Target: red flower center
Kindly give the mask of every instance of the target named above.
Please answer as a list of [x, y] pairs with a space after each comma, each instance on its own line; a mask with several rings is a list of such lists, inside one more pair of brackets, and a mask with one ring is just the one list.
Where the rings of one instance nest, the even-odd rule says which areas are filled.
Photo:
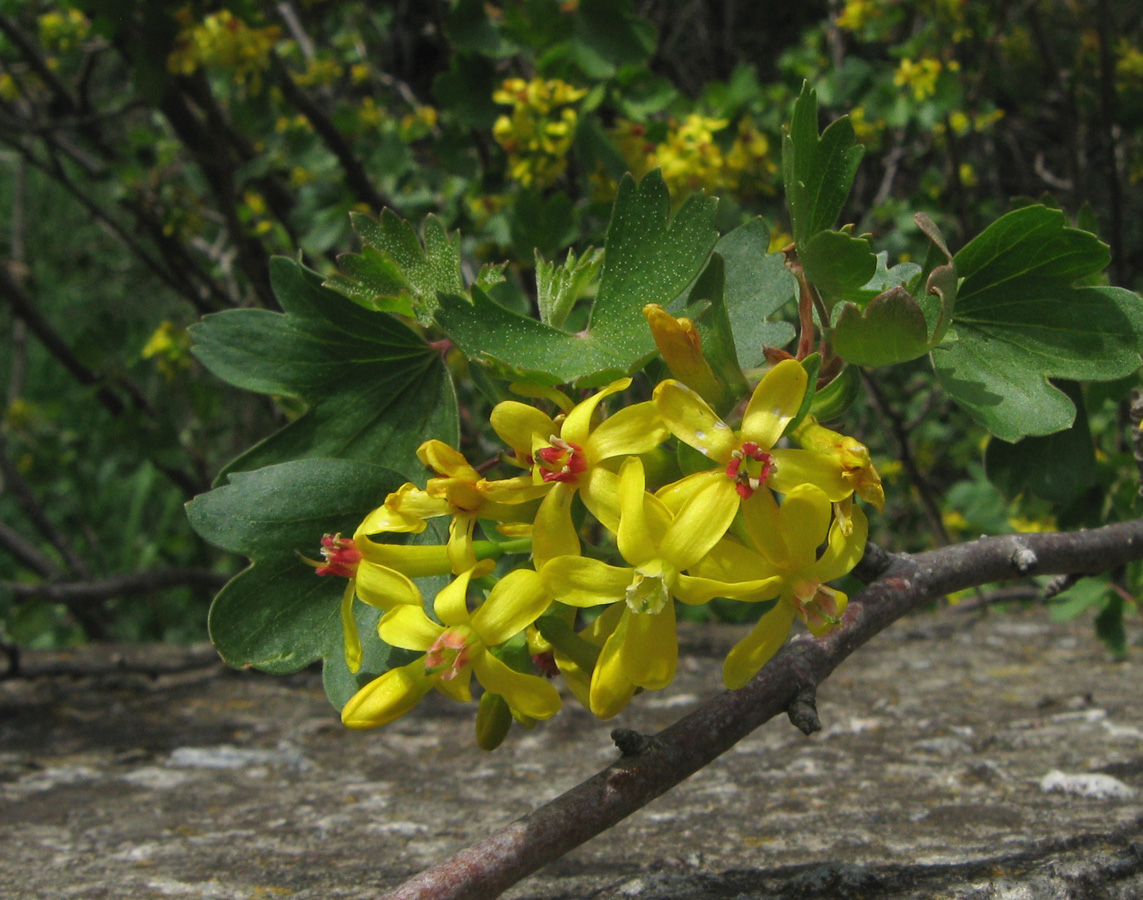
[[551, 446], [538, 450], [535, 455], [540, 466], [542, 479], [546, 482], [557, 481], [567, 483], [575, 483], [580, 475], [589, 467], [582, 448], [578, 445], [553, 435], [549, 439]]
[[774, 470], [774, 463], [770, 453], [762, 449], [755, 441], [745, 441], [740, 448], [733, 451], [725, 473], [735, 484], [736, 490], [742, 499], [748, 499], [765, 481]]
[[321, 552], [326, 564], [317, 567], [316, 574], [324, 576], [333, 575], [349, 578], [355, 578], [357, 567], [363, 557], [361, 552], [357, 549], [353, 539], [342, 538], [340, 534], [335, 535], [325, 534], [321, 540], [322, 546]]

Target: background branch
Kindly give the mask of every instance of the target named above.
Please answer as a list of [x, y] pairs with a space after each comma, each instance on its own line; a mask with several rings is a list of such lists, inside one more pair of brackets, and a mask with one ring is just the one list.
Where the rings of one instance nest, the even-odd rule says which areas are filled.
[[596, 775], [494, 835], [463, 850], [438, 867], [418, 875], [384, 896], [384, 900], [484, 900], [498, 896], [511, 885], [609, 828], [706, 765], [771, 718], [784, 712], [797, 713], [800, 727], [814, 729], [817, 714], [806, 716], [806, 703], [812, 704], [812, 693], [848, 655], [905, 614], [945, 594], [975, 586], [1029, 575], [1102, 572], [1143, 556], [1143, 518], [1090, 531], [998, 536], [912, 555], [893, 555], [879, 578], [851, 599], [840, 627], [819, 641], [803, 635], [791, 641], [745, 688], [723, 693], [644, 743], [641, 753], [624, 757]]

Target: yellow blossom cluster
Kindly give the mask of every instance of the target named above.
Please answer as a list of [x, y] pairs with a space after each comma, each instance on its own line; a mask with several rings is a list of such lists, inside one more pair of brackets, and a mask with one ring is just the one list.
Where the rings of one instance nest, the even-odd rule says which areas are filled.
[[[923, 57], [916, 61], [906, 57], [901, 60], [894, 74], [894, 84], [899, 87], [909, 87], [912, 91], [915, 100], [920, 101], [934, 95], [938, 78], [945, 67], [940, 60], [932, 57]], [[957, 66], [951, 62], [947, 67], [954, 72]]]
[[[365, 683], [343, 708], [342, 721], [350, 728], [380, 727], [407, 713], [431, 690], [468, 702], [473, 675], [484, 690], [477, 716], [477, 742], [488, 750], [500, 743], [513, 719], [528, 727], [557, 713], [563, 701], [554, 679], [600, 719], [617, 715], [638, 691], [666, 688], [675, 675], [678, 653], [675, 604], [702, 605], [719, 596], [762, 605], [761, 619], [729, 653], [723, 667], [724, 682], [732, 689], [744, 686], [782, 645], [796, 619], [820, 638], [840, 623], [848, 597], [828, 584], [851, 570], [864, 552], [868, 524], [854, 494], [881, 508], [885, 496], [866, 447], [807, 418], [795, 423], [808, 386], [806, 369], [791, 358], [773, 366], [754, 389], [739, 420], [724, 421], [693, 387], [671, 377], [656, 385], [651, 398], [604, 413], [606, 403], [620, 399], [633, 380], [622, 378], [579, 401], [554, 388], [520, 389], [537, 402], [503, 401], [491, 411], [491, 426], [506, 447], [497, 460], [522, 474], [491, 479], [455, 449], [435, 439], [423, 443], [417, 455], [432, 474], [424, 489], [408, 482], [364, 518], [351, 537], [325, 535], [317, 573], [347, 578], [342, 605], [346, 661], [357, 672], [363, 655], [353, 606], [359, 601], [384, 610], [378, 633], [387, 644], [419, 653], [417, 659]], [[696, 463], [664, 484], [653, 484], [645, 461], [668, 442], [689, 447]], [[396, 544], [385, 535], [420, 533], [434, 516], [448, 519], [448, 541], [442, 545]], [[414, 579], [430, 574], [451, 578], [427, 606]], [[495, 579], [497, 557], [517, 553], [522, 563]], [[659, 318], [648, 316], [662, 347], [670, 347]], [[477, 527], [496, 540], [479, 540]]]
[[168, 69], [174, 73], [189, 75], [201, 67], [210, 66], [229, 70], [246, 82], [252, 91], [260, 91], [261, 75], [269, 66], [271, 51], [281, 37], [281, 29], [275, 25], [254, 29], [226, 9], [209, 15], [201, 22], [194, 22], [188, 6], [175, 16], [183, 27], [167, 60]]
[[191, 343], [188, 331], [165, 320], [153, 333], [142, 350], [141, 355], [144, 359], [153, 359], [158, 370], [168, 382], [174, 380], [179, 373], [189, 368], [191, 363], [190, 349]]
[[740, 122], [734, 140], [724, 152], [714, 135], [726, 128], [730, 122], [692, 113], [679, 122], [671, 121], [665, 140], [657, 143], [648, 141], [644, 124], [620, 121], [611, 133], [629, 169], [637, 178], [659, 167], [673, 197], [683, 197], [698, 190], [723, 191], [739, 194], [773, 194], [777, 167], [768, 138], [745, 119]]
[[80, 9], [71, 8], [66, 10], [55, 10], [41, 15], [38, 20], [39, 37], [43, 46], [56, 53], [65, 53], [73, 49], [88, 37], [91, 27], [90, 22]]
[[493, 136], [508, 155], [510, 177], [525, 187], [545, 187], [551, 184], [564, 172], [578, 121], [578, 114], [574, 104], [585, 95], [586, 91], [559, 80], [511, 78], [506, 80], [493, 95], [494, 102], [512, 107], [512, 113], [498, 117], [493, 127]]

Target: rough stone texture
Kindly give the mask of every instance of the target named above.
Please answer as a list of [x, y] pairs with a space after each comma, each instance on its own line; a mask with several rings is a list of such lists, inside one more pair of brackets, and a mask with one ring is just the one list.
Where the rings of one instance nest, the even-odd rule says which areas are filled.
[[[772, 721], [709, 767], [602, 837], [595, 839], [509, 891], [511, 898], [673, 898], [946, 898], [958, 900], [1125, 900], [1143, 897], [1143, 714], [1138, 647], [1127, 662], [1110, 661], [1086, 622], [1054, 625], [1039, 611], [974, 619], [956, 612], [904, 621], [853, 657], [818, 692], [824, 730], [808, 739], [784, 721]], [[225, 898], [229, 900], [370, 898], [593, 774], [616, 757], [607, 733], [616, 725], [657, 731], [718, 690], [720, 656], [738, 632], [719, 628], [686, 634], [678, 681], [666, 692], [642, 695], [617, 721], [600, 724], [573, 704], [531, 733], [516, 729], [498, 752], [484, 755], [472, 743], [473, 710], [432, 695], [417, 712], [384, 730], [356, 734], [342, 730], [313, 672], [279, 679], [204, 665], [153, 678], [125, 672], [0, 682], [0, 895], [6, 898]], [[63, 659], [32, 656], [30, 669], [61, 663], [91, 670], [105, 649]], [[140, 647], [129, 653], [161, 662], [172, 651]]]

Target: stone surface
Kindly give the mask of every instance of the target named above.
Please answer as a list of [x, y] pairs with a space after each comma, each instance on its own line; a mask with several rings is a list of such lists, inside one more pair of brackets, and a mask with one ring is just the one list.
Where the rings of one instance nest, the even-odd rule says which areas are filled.
[[[1143, 897], [1143, 719], [1138, 646], [1126, 662], [1110, 661], [1087, 622], [1054, 624], [1038, 610], [975, 618], [951, 612], [903, 621], [853, 657], [818, 692], [823, 731], [807, 739], [785, 721], [772, 721], [709, 767], [631, 818], [510, 890], [516, 900], [548, 898], [955, 898], [959, 900], [1122, 900]], [[719, 690], [720, 656], [738, 632], [726, 627], [686, 633], [678, 680], [665, 692], [641, 695], [615, 722], [599, 723], [572, 703], [551, 722], [530, 732], [516, 729], [493, 755], [475, 749], [473, 710], [432, 694], [415, 713], [381, 731], [343, 731], [312, 672], [281, 678], [225, 671], [193, 654], [183, 670], [151, 677], [123, 670], [98, 673], [108, 651], [27, 659], [29, 671], [84, 671], [0, 682], [0, 895], [12, 900], [180, 897], [234, 900], [370, 898], [593, 774], [617, 756], [607, 734], [615, 725], [657, 731]], [[170, 662], [169, 649], [136, 648], [137, 661]]]

